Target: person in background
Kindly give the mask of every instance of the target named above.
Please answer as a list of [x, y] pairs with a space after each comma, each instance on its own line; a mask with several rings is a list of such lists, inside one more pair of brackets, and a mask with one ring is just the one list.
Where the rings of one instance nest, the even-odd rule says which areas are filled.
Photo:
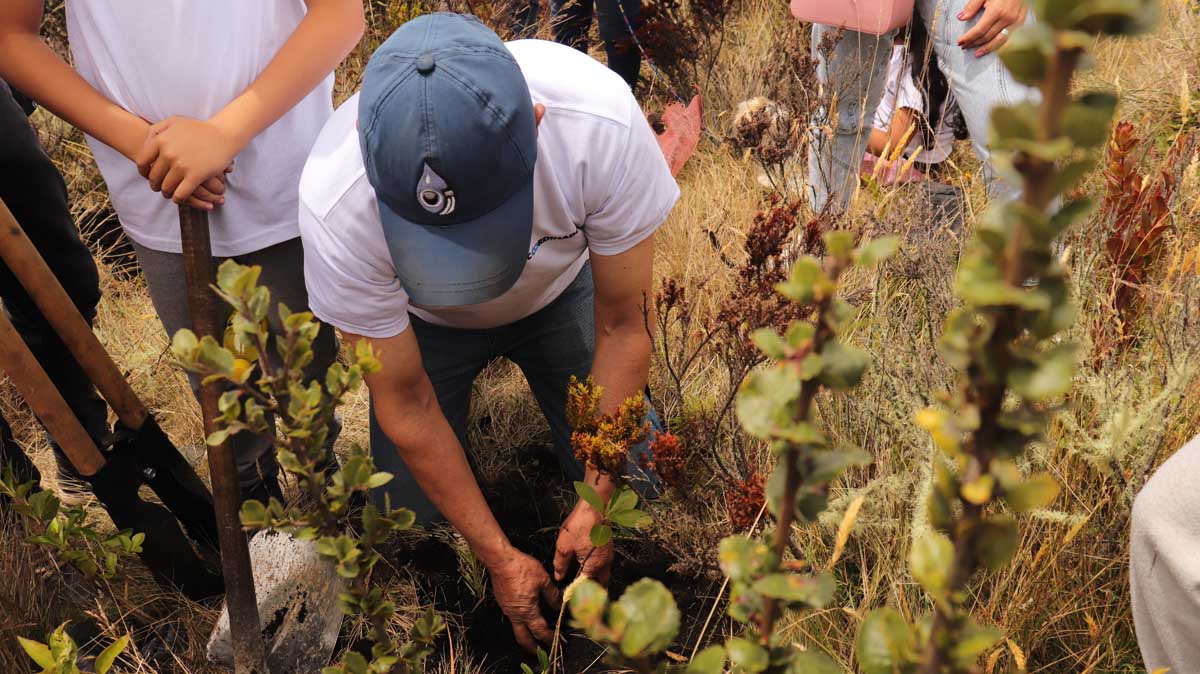
[[[858, 171], [870, 134], [862, 128], [863, 120], [871, 120], [882, 97], [895, 33], [878, 36], [850, 31], [839, 34], [838, 27], [819, 25], [813, 26], [812, 51], [818, 62], [818, 76], [829, 99], [836, 100], [836, 119], [830, 120], [831, 111], [823, 110], [814, 116], [808, 162], [810, 198], [813, 211], [838, 214], [846, 209], [857, 185]], [[1023, 0], [919, 0], [913, 22], [921, 22], [932, 43], [932, 54], [947, 80], [961, 111], [974, 148], [985, 168], [993, 198], [1012, 198], [1017, 188], [992, 179], [986, 142], [992, 108], [1038, 98], [1036, 90], [1016, 82], [995, 53], [1007, 41], [1009, 32], [1032, 18]], [[828, 40], [837, 40], [827, 59], [821, 47]], [[832, 135], [824, 131], [833, 127]]]
[[932, 59], [921, 59], [924, 28], [914, 26], [912, 38], [898, 37], [889, 62], [884, 93], [877, 108], [867, 146], [867, 152], [877, 157], [894, 154], [902, 143], [907, 144], [898, 155], [906, 161], [917, 154], [916, 163], [923, 173], [931, 173], [952, 154], [954, 140], [966, 138], [962, 116], [946, 79]]
[[[297, 219], [299, 177], [309, 148], [332, 111], [333, 70], [358, 41], [365, 27], [360, 0], [120, 0], [68, 0], [65, 9], [74, 70], [39, 39], [43, 0], [6, 0], [0, 4], [0, 76], [85, 133], [122, 226], [133, 244], [158, 316], [169, 334], [190, 326], [176, 203], [208, 209], [213, 256], [262, 267], [261, 282], [270, 289], [272, 301], [298, 311], [308, 308]], [[232, 440], [244, 498], [281, 497], [274, 454], [267, 439], [241, 433]], [[315, 343], [309, 376], [321, 376], [336, 357], [337, 345], [332, 329], [324, 328]], [[269, 315], [277, 331], [278, 313], [273, 306]]]
[[[912, 179], [925, 181], [926, 192], [938, 221], [947, 222], [956, 230], [961, 224], [962, 190], [944, 181], [944, 163], [951, 155], [955, 141], [967, 138], [965, 122], [946, 78], [929, 49], [928, 36], [921, 22], [915, 22], [905, 34], [898, 36], [889, 62], [884, 93], [876, 110], [867, 148], [870, 161], [898, 159], [884, 167], [884, 180], [905, 181]], [[911, 163], [910, 176], [897, 175], [898, 168]], [[864, 171], [870, 172], [873, 167], [865, 164]]]
[[1196, 488], [1196, 479], [1200, 472], [1200, 435], [1185, 445], [1159, 467], [1136, 497], [1133, 508], [1130, 550], [1130, 585], [1133, 617], [1137, 640], [1148, 672], [1195, 672], [1200, 664], [1200, 559], [1200, 493]]
[[[610, 414], [647, 385], [651, 352], [644, 301], [651, 293], [655, 233], [674, 207], [680, 193], [653, 133], [631, 91], [619, 77], [588, 56], [552, 41], [520, 40], [506, 43], [473, 17], [443, 13], [420, 17], [403, 25], [370, 57], [361, 92], [339, 107], [316, 141], [301, 178], [300, 194], [306, 277], [313, 311], [351, 342], [368, 341], [383, 364], [382, 370], [365, 378], [371, 397], [371, 450], [377, 467], [396, 476], [373, 496], [413, 510], [422, 524], [444, 517], [458, 530], [487, 569], [496, 600], [510, 620], [517, 640], [530, 651], [553, 635], [539, 609], [539, 596], [552, 602], [558, 591], [540, 562], [514, 547], [486, 502], [471, 467], [466, 430], [474, 380], [492, 361], [504, 357], [519, 366], [553, 432], [555, 457], [569, 480], [586, 480], [606, 502], [617, 488], [614, 478], [582, 463], [574, 454], [566, 408], [569, 379], [591, 376], [603, 390], [599, 411]], [[580, 498], [559, 529], [553, 566], [555, 578], [565, 581], [572, 565], [603, 583], [613, 558], [613, 545], [592, 546], [590, 532], [602, 515]], [[631, 483], [646, 485], [655, 481], [628, 459]]]
[[587, 54], [589, 47], [589, 35], [593, 14], [598, 14], [598, 26], [600, 39], [603, 43], [609, 68], [618, 73], [631, 89], [635, 89], [638, 81], [641, 63], [641, 55], [634, 36], [640, 14], [641, 0], [553, 0], [553, 29], [555, 42], [571, 46]]
[[538, 20], [541, 7], [540, 0], [515, 0], [512, 6], [510, 24], [512, 39], [530, 39], [536, 37]]
[[[0, 177], [0, 196], [83, 316], [89, 322], [93, 319], [101, 295], [96, 264], [79, 234], [69, 210], [67, 190], [61, 174], [43, 150], [27, 117], [33, 110], [32, 102], [0, 80]], [[0, 299], [13, 324], [89, 435], [102, 448], [109, 433], [108, 409], [74, 358], [62, 355], [68, 351], [11, 270], [0, 261]], [[17, 444], [7, 421], [0, 414], [0, 478], [11, 469], [14, 483], [40, 482], [40, 472]], [[69, 494], [83, 490], [81, 478], [51, 438], [60, 488]]]

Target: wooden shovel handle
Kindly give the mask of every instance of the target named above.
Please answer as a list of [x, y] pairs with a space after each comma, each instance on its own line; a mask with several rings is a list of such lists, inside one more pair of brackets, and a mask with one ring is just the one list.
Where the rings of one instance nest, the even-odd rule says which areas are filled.
[[0, 310], [0, 363], [18, 390], [79, 473], [85, 476], [95, 475], [105, 464], [105, 460], [90, 437], [4, 312]]
[[[232, 450], [228, 441], [208, 446], [208, 461], [218, 528], [218, 535], [229, 616], [236, 674], [258, 674], [266, 671], [265, 654], [248, 546], [238, 518], [240, 502], [237, 471]], [[194, 331], [198, 337], [212, 336], [219, 341], [221, 337], [217, 317], [216, 297], [210, 286], [215, 282], [207, 213], [186, 205], [180, 205], [179, 216], [188, 307]], [[219, 415], [220, 384], [211, 382], [202, 385], [199, 395], [206, 436], [216, 430], [215, 420]]]
[[123, 424], [134, 430], [140, 429], [149, 413], [138, 397], [42, 257], [5, 204], [0, 198], [0, 255], [92, 382], [96, 385]]

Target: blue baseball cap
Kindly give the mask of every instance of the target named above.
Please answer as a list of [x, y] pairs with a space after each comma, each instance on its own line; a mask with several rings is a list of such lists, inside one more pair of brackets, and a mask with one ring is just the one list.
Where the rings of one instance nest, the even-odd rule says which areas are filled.
[[367, 177], [376, 192], [383, 229], [398, 279], [415, 304], [430, 306], [457, 306], [481, 303], [498, 297], [514, 285], [526, 263], [533, 222], [533, 175], [537, 148], [536, 121], [529, 90], [519, 66], [498, 36], [473, 16], [438, 13], [419, 17], [400, 26], [372, 55], [365, 70], [358, 111], [358, 128]]

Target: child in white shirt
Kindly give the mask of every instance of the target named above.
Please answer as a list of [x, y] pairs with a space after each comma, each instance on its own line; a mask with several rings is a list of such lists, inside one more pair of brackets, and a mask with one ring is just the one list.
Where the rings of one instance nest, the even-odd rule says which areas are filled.
[[[66, 13], [73, 68], [58, 57], [39, 37], [43, 0], [0, 1], [0, 77], [85, 133], [123, 228], [133, 242], [155, 308], [169, 335], [189, 325], [176, 203], [208, 210], [213, 256], [263, 268], [260, 282], [271, 290], [271, 300], [298, 312], [307, 308], [298, 220], [298, 184], [306, 156], [332, 109], [333, 70], [359, 40], [365, 25], [360, 0], [67, 0]], [[244, 433], [232, 438], [243, 498], [280, 497], [274, 453], [268, 440]], [[321, 376], [336, 357], [337, 345], [332, 328], [324, 327], [316, 342], [308, 376]], [[272, 329], [278, 331], [277, 310], [271, 308]]]
[[[876, 111], [867, 151], [877, 157], [892, 158], [901, 144], [906, 145], [898, 156], [906, 161], [916, 155], [916, 166], [923, 170], [935, 167], [950, 157], [955, 139], [965, 135], [960, 111], [944, 76], [938, 68], [935, 55], [927, 53], [923, 28], [913, 28], [909, 37], [901, 36], [893, 48], [888, 70], [885, 91]], [[927, 110], [935, 110], [935, 114], [928, 114]]]

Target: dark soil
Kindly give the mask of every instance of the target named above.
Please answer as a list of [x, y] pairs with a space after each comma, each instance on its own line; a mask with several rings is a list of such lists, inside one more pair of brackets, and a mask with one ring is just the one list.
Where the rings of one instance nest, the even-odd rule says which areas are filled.
[[[459, 575], [457, 554], [448, 544], [431, 535], [398, 555], [397, 562], [408, 568], [419, 581], [422, 601], [430, 602], [455, 627], [456, 643], [457, 653], [468, 652], [474, 663], [489, 672], [502, 673], [519, 672], [522, 661], [536, 670], [536, 658], [526, 653], [515, 641], [509, 623], [489, 593], [483, 600], [475, 596]], [[518, 548], [542, 560], [549, 573], [558, 526], [576, 500], [573, 492], [551, 458], [532, 450], [522, 460], [521, 475], [511, 475], [495, 483], [482, 485], [484, 493], [503, 529]], [[683, 577], [667, 570], [675, 560], [657, 545], [638, 540], [618, 540], [618, 556], [608, 588], [615, 599], [632, 583], [644, 577], [658, 579], [671, 590], [684, 617], [678, 645], [671, 650], [688, 652], [718, 589], [708, 580]], [[563, 621], [563, 660], [558, 671], [568, 674], [616, 671], [602, 662], [603, 649], [570, 627], [569, 610]], [[449, 656], [449, 642], [443, 638], [437, 659], [446, 660]], [[558, 614], [546, 609], [546, 621], [553, 627]]]

